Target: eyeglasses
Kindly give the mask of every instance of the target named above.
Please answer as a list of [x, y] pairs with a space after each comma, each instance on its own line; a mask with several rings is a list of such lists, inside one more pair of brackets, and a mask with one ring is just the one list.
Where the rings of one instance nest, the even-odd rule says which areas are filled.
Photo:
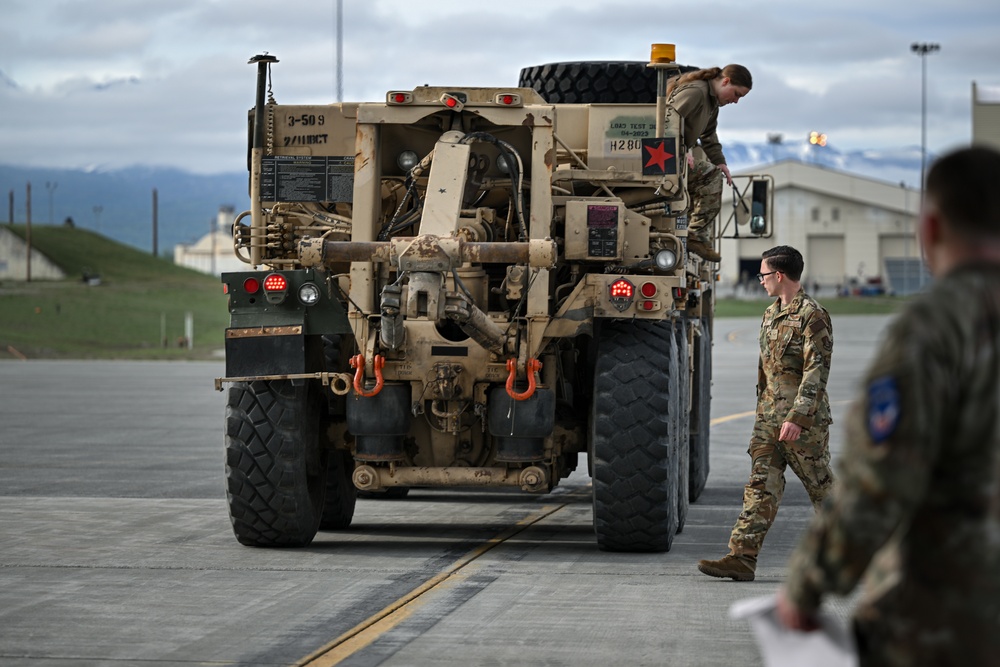
[[762, 273], [757, 273], [756, 275], [759, 281], [762, 281], [765, 277], [776, 273], [780, 273], [780, 271], [770, 271], [772, 272]]

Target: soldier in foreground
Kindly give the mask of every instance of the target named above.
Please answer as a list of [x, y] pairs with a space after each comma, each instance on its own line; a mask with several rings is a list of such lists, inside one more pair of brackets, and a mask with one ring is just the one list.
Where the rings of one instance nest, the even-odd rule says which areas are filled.
[[785, 470], [789, 465], [802, 482], [814, 506], [819, 507], [834, 482], [830, 467], [829, 437], [830, 411], [826, 389], [833, 347], [832, 326], [828, 313], [802, 289], [800, 281], [804, 265], [801, 253], [790, 246], [779, 246], [763, 252], [759, 279], [769, 296], [778, 298], [765, 312], [761, 326], [757, 394], [757, 415], [749, 448], [752, 464], [750, 477], [744, 491], [743, 509], [732, 531], [728, 555], [719, 560], [701, 560], [698, 565], [700, 572], [711, 576], [748, 582], [754, 579], [758, 555], [765, 536], [774, 521], [785, 487]]
[[1000, 328], [1000, 201], [995, 192], [1000, 170], [1000, 153], [988, 148], [968, 148], [946, 155], [931, 168], [927, 180], [919, 233], [930, 272], [938, 278], [933, 288], [910, 304], [889, 329], [851, 416], [839, 485], [791, 558], [786, 586], [779, 594], [778, 615], [787, 627], [804, 630], [816, 627], [815, 613], [825, 593], [848, 594], [866, 571], [872, 585], [855, 613], [855, 625], [862, 665], [994, 665], [1000, 655]]

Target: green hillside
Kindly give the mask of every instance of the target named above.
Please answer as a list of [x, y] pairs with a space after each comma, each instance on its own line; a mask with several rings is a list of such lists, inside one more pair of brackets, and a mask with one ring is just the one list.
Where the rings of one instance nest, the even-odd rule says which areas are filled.
[[[62, 268], [68, 277], [62, 281], [0, 282], [0, 358], [70, 358], [209, 359], [224, 346], [224, 331], [228, 323], [227, 302], [218, 278], [187, 269], [83, 229], [60, 226], [32, 225], [32, 246]], [[193, 315], [193, 350], [183, 345], [186, 312]], [[100, 284], [92, 285], [81, 280], [84, 274], [100, 276]], [[24, 226], [7, 227], [23, 238]]]

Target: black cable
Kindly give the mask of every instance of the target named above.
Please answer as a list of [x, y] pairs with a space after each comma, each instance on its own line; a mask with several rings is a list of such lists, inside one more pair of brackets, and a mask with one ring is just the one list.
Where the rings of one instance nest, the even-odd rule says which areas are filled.
[[523, 177], [518, 166], [520, 160], [515, 148], [511, 144], [485, 132], [474, 132], [466, 135], [460, 142], [468, 144], [478, 140], [495, 146], [506, 162], [514, 190], [513, 197], [513, 204], [518, 224], [519, 235], [518, 240], [524, 243], [528, 238], [527, 227], [524, 218], [521, 194], [523, 187]]

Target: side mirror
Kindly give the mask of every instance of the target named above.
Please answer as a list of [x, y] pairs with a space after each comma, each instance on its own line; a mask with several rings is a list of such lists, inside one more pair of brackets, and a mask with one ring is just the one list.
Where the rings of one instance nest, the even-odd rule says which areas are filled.
[[769, 213], [768, 206], [768, 183], [765, 179], [752, 182], [750, 221], [749, 227], [751, 234], [759, 236], [767, 234], [768, 224], [767, 222]]

